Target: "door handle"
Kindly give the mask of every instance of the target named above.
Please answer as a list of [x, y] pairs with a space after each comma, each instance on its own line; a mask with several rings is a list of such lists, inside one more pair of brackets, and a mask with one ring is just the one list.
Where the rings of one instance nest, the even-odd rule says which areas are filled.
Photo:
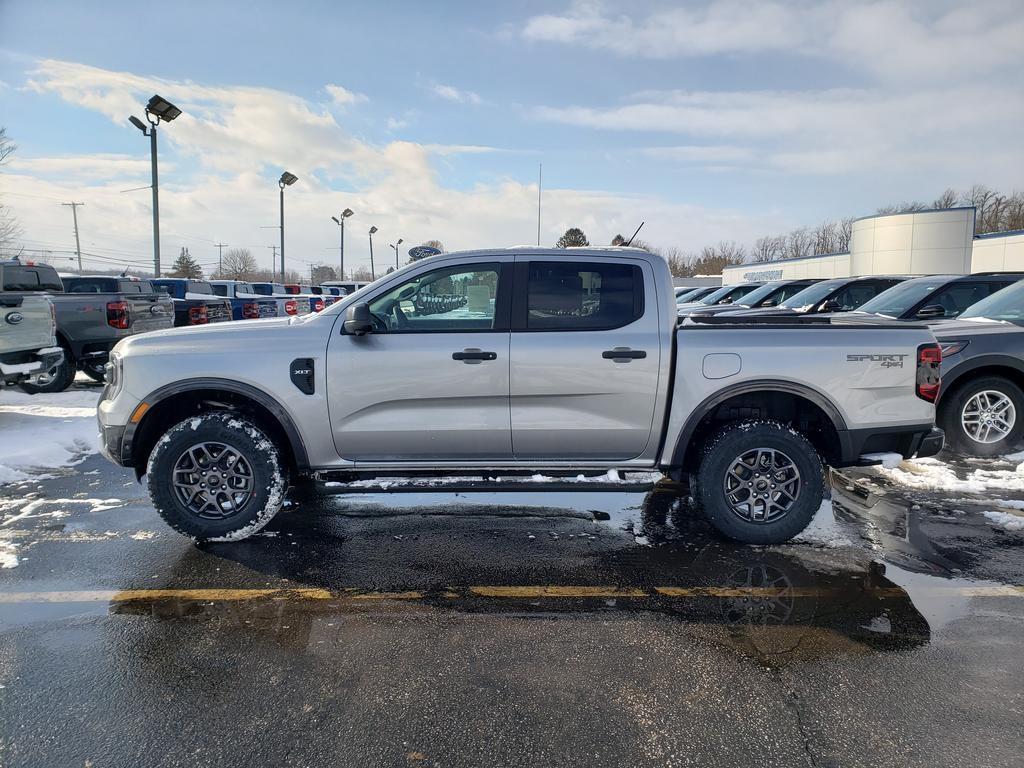
[[491, 361], [497, 359], [497, 353], [488, 351], [483, 351], [476, 348], [468, 348], [460, 352], [456, 352], [452, 353], [452, 360], [462, 361], [468, 364], [475, 364], [481, 361]]
[[628, 362], [633, 359], [645, 359], [647, 355], [646, 351], [640, 350], [633, 350], [627, 347], [618, 347], [611, 350], [604, 351], [601, 356], [605, 359], [610, 359], [616, 362]]

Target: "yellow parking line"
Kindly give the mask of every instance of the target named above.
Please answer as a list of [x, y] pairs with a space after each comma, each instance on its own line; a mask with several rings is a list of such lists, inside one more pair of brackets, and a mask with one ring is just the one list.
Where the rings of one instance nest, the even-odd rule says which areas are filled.
[[[217, 601], [225, 602], [264, 599], [303, 601], [317, 600], [358, 601], [418, 600], [433, 597], [452, 599], [471, 597], [507, 599], [669, 598], [673, 599], [750, 597], [767, 598], [774, 597], [825, 598], [846, 594], [849, 590], [808, 587], [791, 588], [712, 586], [689, 587], [657, 586], [650, 589], [578, 585], [525, 585], [519, 586], [483, 585], [462, 588], [451, 587], [437, 593], [418, 590], [396, 591], [364, 591], [354, 588], [332, 590], [316, 588], [272, 589], [226, 588], [42, 591], [0, 592], [0, 604], [35, 603], [76, 603], [103, 602], [120, 603], [161, 600]], [[912, 589], [911, 595], [975, 597], [1024, 597], [1024, 585], [980, 585], [976, 586], [938, 586]], [[864, 590], [874, 597], [900, 597], [908, 593], [901, 588], [894, 586]]]

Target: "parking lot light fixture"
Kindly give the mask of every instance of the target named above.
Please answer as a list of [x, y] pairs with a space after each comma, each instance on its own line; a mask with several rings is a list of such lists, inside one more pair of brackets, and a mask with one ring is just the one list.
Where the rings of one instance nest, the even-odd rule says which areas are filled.
[[399, 246], [405, 241], [400, 237], [395, 244], [391, 244], [390, 247], [395, 251], [396, 257], [396, 270], [400, 268], [399, 262], [400, 260], [400, 253]]
[[339, 225], [340, 229], [339, 263], [340, 273], [337, 279], [344, 280], [344, 225], [345, 219], [355, 214], [350, 208], [345, 208], [338, 217], [334, 216], [331, 217], [334, 222]]
[[281, 263], [281, 279], [283, 283], [285, 279], [285, 237], [284, 214], [284, 191], [286, 186], [290, 186], [298, 180], [297, 176], [285, 170], [279, 179], [280, 199], [280, 241]]
[[157, 127], [160, 122], [171, 122], [182, 114], [181, 110], [172, 103], [158, 95], [154, 95], [147, 104], [145, 112], [149, 127], [144, 124], [142, 120], [134, 116], [129, 116], [129, 121], [145, 135], [150, 138], [151, 156], [151, 179], [153, 218], [154, 261], [154, 277], [160, 277], [159, 197], [158, 191], [157, 138]]
[[370, 226], [370, 282], [377, 280], [377, 274], [374, 270], [374, 232], [378, 230], [376, 226]]

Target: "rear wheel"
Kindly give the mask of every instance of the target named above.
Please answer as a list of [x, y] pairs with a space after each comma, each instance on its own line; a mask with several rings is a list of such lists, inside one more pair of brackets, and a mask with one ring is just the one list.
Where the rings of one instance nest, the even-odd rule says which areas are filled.
[[714, 527], [730, 538], [750, 544], [775, 544], [787, 541], [799, 533], [808, 525], [820, 506], [823, 498], [823, 470], [821, 460], [815, 448], [804, 436], [775, 421], [745, 421], [727, 425], [711, 439], [705, 448], [696, 477], [697, 484], [696, 495], [705, 514]]
[[149, 458], [147, 469], [150, 496], [158, 513], [174, 529], [199, 541], [231, 541], [243, 539], [261, 530], [281, 508], [288, 487], [279, 450], [260, 428], [244, 417], [230, 412], [215, 412], [192, 417], [174, 426], [158, 441]]
[[1024, 392], [1013, 382], [1000, 376], [985, 376], [960, 386], [943, 399], [939, 407], [939, 419], [944, 429], [949, 446], [958, 453], [976, 456], [991, 456], [1009, 452], [1020, 442], [1024, 428]]
[[105, 380], [105, 362], [88, 361], [82, 363], [81, 370], [93, 380], [103, 384]]

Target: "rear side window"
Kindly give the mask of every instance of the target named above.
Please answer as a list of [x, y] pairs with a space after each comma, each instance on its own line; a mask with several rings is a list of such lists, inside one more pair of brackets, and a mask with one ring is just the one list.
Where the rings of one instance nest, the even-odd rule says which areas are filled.
[[966, 282], [957, 284], [953, 284], [940, 291], [925, 302], [925, 306], [938, 305], [943, 307], [946, 318], [956, 317], [969, 307], [992, 293], [992, 287], [989, 283], [975, 282]]
[[71, 279], [67, 281], [66, 292], [72, 294], [96, 294], [108, 292], [107, 280], [85, 279]]
[[214, 294], [224, 297], [228, 296], [227, 285], [221, 284], [213, 284], [212, 287]]
[[850, 311], [859, 307], [877, 295], [882, 290], [888, 286], [881, 287], [876, 283], [859, 282], [852, 283], [836, 293], [831, 300], [839, 305], [836, 311]]
[[637, 266], [611, 263], [557, 262], [530, 262], [526, 293], [526, 329], [531, 330], [609, 330], [627, 325], [642, 316], [644, 305], [642, 270]]
[[133, 280], [128, 281], [120, 281], [118, 290], [123, 293], [143, 294], [154, 293], [154, 286], [149, 281]]
[[210, 283], [203, 281], [188, 281], [186, 289], [188, 293], [213, 295], [213, 291]]

